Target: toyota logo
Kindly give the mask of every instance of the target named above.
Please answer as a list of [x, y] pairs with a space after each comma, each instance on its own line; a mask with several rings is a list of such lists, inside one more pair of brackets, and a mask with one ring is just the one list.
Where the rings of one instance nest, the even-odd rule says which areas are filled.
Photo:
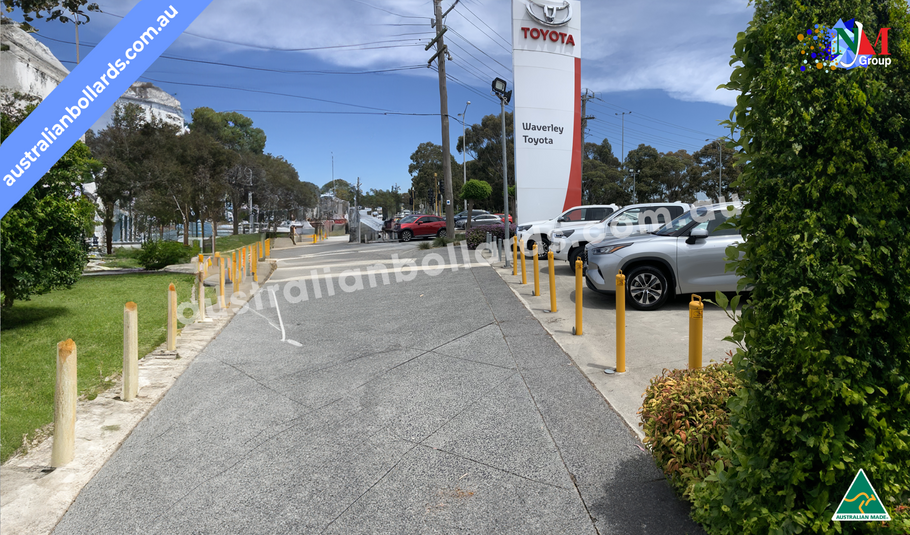
[[562, 26], [568, 23], [572, 16], [571, 6], [568, 1], [557, 2], [546, 0], [527, 0], [526, 4], [528, 13], [537, 21], [546, 26], [553, 27]]

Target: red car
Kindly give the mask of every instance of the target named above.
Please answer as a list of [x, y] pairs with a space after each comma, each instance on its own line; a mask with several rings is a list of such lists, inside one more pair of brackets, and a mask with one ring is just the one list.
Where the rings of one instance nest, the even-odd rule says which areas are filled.
[[[503, 218], [503, 214], [501, 213], [496, 213], [498, 214], [493, 214], [499, 216], [500, 220], [504, 219]], [[508, 219], [510, 224], [513, 222], [512, 215], [510, 214]]]
[[407, 216], [396, 222], [393, 228], [393, 232], [397, 234], [400, 241], [407, 242], [414, 238], [423, 238], [446, 237], [446, 222], [444, 218], [433, 215], [425, 215], [417, 214]]

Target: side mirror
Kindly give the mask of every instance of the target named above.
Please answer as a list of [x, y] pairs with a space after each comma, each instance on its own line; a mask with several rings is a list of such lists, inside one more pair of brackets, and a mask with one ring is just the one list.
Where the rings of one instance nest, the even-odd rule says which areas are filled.
[[567, 221], [566, 217], [564, 216], [560, 216], [557, 220], [557, 222], [563, 222]]
[[700, 228], [692, 230], [686, 241], [687, 244], [694, 244], [699, 239], [704, 239], [708, 237], [708, 230]]

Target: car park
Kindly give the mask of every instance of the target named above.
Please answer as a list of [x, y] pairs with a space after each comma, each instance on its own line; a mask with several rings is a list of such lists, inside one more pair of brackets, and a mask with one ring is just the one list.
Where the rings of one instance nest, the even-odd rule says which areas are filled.
[[700, 293], [711, 294], [716, 291], [736, 292], [739, 276], [726, 270], [726, 248], [743, 240], [737, 228], [721, 228], [721, 224], [741, 209], [741, 202], [694, 207], [655, 232], [589, 243], [586, 247], [587, 258], [585, 276], [588, 287], [597, 292], [616, 294], [616, 276], [621, 270], [625, 276], [626, 302], [635, 309], [652, 310], [659, 308], [674, 294]]
[[644, 203], [625, 206], [615, 211], [599, 222], [587, 224], [580, 228], [564, 228], [550, 231], [550, 248], [554, 253], [554, 259], [568, 261], [573, 267], [577, 258], [584, 260], [585, 247], [589, 243], [598, 242], [615, 237], [623, 237], [656, 230], [672, 220], [680, 216], [691, 207], [685, 203], [678, 202], [674, 203]]
[[425, 214], [417, 214], [404, 217], [393, 225], [393, 232], [400, 241], [408, 242], [415, 238], [425, 238], [446, 237], [446, 222], [444, 218], [438, 216]]
[[538, 243], [538, 254], [541, 258], [545, 258], [549, 249], [549, 235], [553, 230], [581, 228], [587, 224], [600, 221], [621, 207], [614, 204], [607, 205], [586, 205], [570, 208], [558, 216], [552, 219], [541, 221], [524, 222], [518, 225], [516, 232], [516, 237], [524, 243], [524, 255], [530, 256], [534, 245]]

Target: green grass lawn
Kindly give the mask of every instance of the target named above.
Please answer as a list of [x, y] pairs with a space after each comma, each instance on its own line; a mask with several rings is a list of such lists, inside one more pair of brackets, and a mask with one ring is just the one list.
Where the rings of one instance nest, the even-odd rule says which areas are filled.
[[244, 246], [258, 242], [261, 238], [263, 234], [242, 234], [238, 235], [222, 236], [216, 238], [216, 252], [225, 252], [234, 250]]
[[[52, 422], [56, 366], [56, 343], [73, 338], [77, 346], [78, 384], [80, 394], [92, 399], [112, 384], [104, 378], [119, 376], [122, 370], [123, 332], [123, 307], [128, 300], [137, 303], [139, 318], [139, 357], [143, 356], [166, 340], [167, 285], [173, 281], [178, 291], [178, 302], [188, 301], [194, 277], [190, 275], [168, 274], [120, 275], [84, 277], [71, 288], [33, 297], [31, 301], [17, 301], [13, 307], [3, 311], [0, 320], [0, 385], [0, 462], [5, 462], [23, 443], [23, 436], [34, 438], [36, 431]], [[214, 298], [213, 288], [207, 288], [207, 297]]]

